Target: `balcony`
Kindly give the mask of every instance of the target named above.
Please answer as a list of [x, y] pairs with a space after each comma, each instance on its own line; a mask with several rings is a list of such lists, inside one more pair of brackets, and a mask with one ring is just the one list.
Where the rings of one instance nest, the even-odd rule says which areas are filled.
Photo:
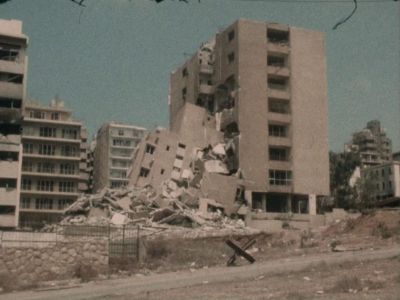
[[79, 192], [63, 192], [55, 190], [53, 191], [26, 190], [21, 190], [21, 194], [28, 195], [50, 196], [64, 196], [77, 197], [79, 196]]
[[47, 155], [35, 153], [23, 153], [23, 157], [30, 158], [44, 159], [55, 160], [77, 161], [79, 161], [81, 160], [80, 156], [71, 156], [53, 155]]
[[268, 52], [270, 52], [282, 54], [289, 54], [289, 50], [290, 48], [288, 43], [280, 43], [270, 42], [270, 40], [267, 44], [267, 48]]
[[291, 115], [289, 114], [285, 114], [269, 112], [268, 115], [268, 121], [271, 121], [283, 124], [290, 124], [292, 119]]
[[269, 88], [268, 91], [268, 97], [278, 99], [286, 100], [290, 100], [290, 94], [289, 90], [285, 90]]
[[1, 205], [16, 205], [18, 201], [19, 197], [17, 188], [0, 188], [0, 193]]
[[23, 99], [23, 94], [24, 90], [23, 88], [23, 84], [20, 84], [9, 82], [0, 81], [0, 95], [2, 95], [2, 97], [6, 98]]
[[200, 84], [199, 87], [199, 94], [203, 94], [207, 95], [212, 94], [216, 91], [215, 90], [214, 86], [205, 84]]
[[0, 227], [17, 227], [17, 219], [15, 214], [8, 214], [6, 215], [1, 215], [0, 218]]
[[79, 139], [73, 139], [58, 137], [45, 137], [34, 135], [22, 134], [22, 136], [24, 140], [41, 141], [51, 142], [70, 143], [81, 143], [81, 140]]
[[64, 125], [68, 125], [75, 126], [79, 127], [82, 126], [81, 122], [76, 121], [72, 120], [66, 120], [58, 119], [60, 120], [43, 119], [27, 117], [24, 117], [24, 122], [35, 123], [45, 124]]
[[0, 67], [0, 72], [16, 74], [24, 74], [25, 72], [25, 64], [23, 63], [19, 63], [15, 61], [11, 61], [1, 60]]
[[290, 75], [290, 70], [288, 67], [276, 66], [269, 66], [271, 65], [267, 66], [267, 74], [270, 75], [275, 75], [285, 77], [289, 77]]
[[204, 74], [208, 74], [209, 75], [213, 74], [214, 70], [213, 66], [206, 64], [200, 64], [199, 67], [200, 73]]
[[268, 145], [273, 146], [289, 147], [292, 145], [291, 140], [290, 138], [286, 137], [281, 137], [269, 136], [268, 139]]
[[0, 117], [1, 123], [20, 123], [22, 119], [22, 113], [20, 108], [10, 108], [0, 107]]
[[53, 178], [72, 179], [80, 179], [80, 175], [78, 174], [72, 174], [54, 173], [45, 172], [29, 171], [22, 171], [22, 175], [24, 176], [35, 177], [49, 177]]
[[[11, 160], [10, 161], [6, 160], [0, 160], [0, 173], [2, 176], [6, 176], [8, 178], [18, 178], [19, 176], [19, 161], [15, 161]], [[1, 196], [0, 198], [1, 200]]]

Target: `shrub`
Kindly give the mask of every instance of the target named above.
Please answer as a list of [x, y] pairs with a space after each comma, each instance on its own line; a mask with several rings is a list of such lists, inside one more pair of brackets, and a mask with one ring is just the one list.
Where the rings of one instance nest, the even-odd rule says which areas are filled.
[[390, 238], [392, 235], [392, 233], [384, 222], [379, 222], [375, 228], [373, 230], [372, 234], [378, 236], [379, 236], [384, 239]]
[[98, 273], [91, 265], [87, 264], [81, 263], [77, 265], [75, 271], [75, 277], [79, 278], [80, 279], [84, 282], [86, 282], [98, 276]]
[[347, 292], [350, 290], [361, 290], [362, 288], [361, 282], [358, 277], [354, 276], [344, 276], [343, 278], [338, 280], [330, 291], [333, 292]]
[[149, 258], [161, 258], [166, 257], [170, 253], [170, 249], [168, 247], [166, 240], [162, 239], [155, 239], [157, 240], [148, 241], [147, 243], [147, 247], [146, 252]]

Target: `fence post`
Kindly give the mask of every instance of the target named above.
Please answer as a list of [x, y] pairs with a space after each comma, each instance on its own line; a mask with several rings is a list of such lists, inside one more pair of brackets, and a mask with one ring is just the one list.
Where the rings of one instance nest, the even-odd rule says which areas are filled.
[[122, 239], [122, 258], [125, 259], [125, 225], [122, 225], [123, 234]]
[[139, 264], [140, 260], [140, 252], [139, 254], [140, 248], [140, 244], [139, 246], [140, 238], [140, 228], [138, 224], [137, 227], [137, 237], [136, 241], [137, 247], [137, 261]]

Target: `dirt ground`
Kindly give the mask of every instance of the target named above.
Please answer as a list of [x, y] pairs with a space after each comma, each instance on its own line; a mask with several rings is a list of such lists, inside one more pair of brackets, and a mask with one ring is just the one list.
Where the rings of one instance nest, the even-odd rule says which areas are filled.
[[293, 300], [320, 299], [353, 299], [396, 300], [400, 299], [400, 256], [392, 259], [372, 261], [364, 263], [345, 263], [332, 266], [322, 262], [304, 271], [287, 273], [274, 276], [262, 275], [247, 281], [235, 281], [226, 283], [210, 284], [206, 282], [198, 286], [141, 293], [136, 295], [131, 294], [114, 294], [94, 299], [99, 300], [160, 300], [193, 299], [216, 299], [220, 300], [227, 299], [255, 300], [268, 299], [274, 300], [278, 299]]

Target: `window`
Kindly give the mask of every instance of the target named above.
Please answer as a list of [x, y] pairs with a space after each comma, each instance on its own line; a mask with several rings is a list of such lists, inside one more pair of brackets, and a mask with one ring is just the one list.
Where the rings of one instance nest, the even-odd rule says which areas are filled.
[[392, 174], [392, 170], [391, 167], [388, 167], [388, 174], [392, 175], [390, 174]]
[[1, 42], [3, 43], [0, 43], [0, 60], [11, 61], [17, 61], [21, 47], [19, 45], [15, 45], [6, 43]]
[[32, 184], [31, 179], [29, 179], [23, 178], [21, 184], [21, 189], [24, 190], [31, 190], [32, 186]]
[[388, 181], [388, 186], [391, 190], [392, 186], [392, 181]]
[[178, 147], [181, 148], [185, 149], [186, 147], [187, 146], [181, 143], [178, 143]]
[[182, 99], [185, 100], [186, 100], [187, 90], [186, 86], [185, 88], [182, 89]]
[[70, 145], [62, 145], [61, 148], [61, 154], [62, 156], [73, 157], [77, 156], [78, 152], [77, 147]]
[[270, 124], [268, 130], [269, 128], [269, 136], [282, 137], [287, 137], [288, 129], [287, 131], [287, 126], [284, 125]]
[[385, 170], [383, 169], [382, 168], [381, 172], [382, 178], [385, 174]]
[[269, 158], [270, 160], [281, 161], [288, 161], [289, 159], [289, 149], [285, 148], [275, 148], [271, 147], [270, 149], [269, 147]]
[[142, 177], [148, 177], [150, 170], [145, 168], [141, 168], [140, 171], [140, 172], [139, 176]]
[[0, 151], [0, 161], [18, 161], [18, 152], [4, 151]]
[[120, 136], [124, 136], [124, 130], [120, 129], [118, 131], [118, 135]]
[[146, 153], [153, 154], [155, 150], [155, 147], [153, 145], [147, 144], [146, 145], [146, 150], [145, 148]]
[[170, 146], [167, 145], [166, 147], [166, 151], [169, 151], [170, 147]]
[[38, 209], [53, 209], [53, 203], [52, 199], [42, 198], [37, 198], [35, 202], [35, 208]]
[[47, 144], [39, 144], [39, 154], [44, 155], [55, 155], [55, 145]]
[[292, 176], [291, 171], [283, 170], [270, 170], [269, 173], [269, 184], [272, 185], [291, 185], [292, 180]]
[[6, 178], [0, 178], [0, 188], [7, 188], [5, 189], [12, 188], [16, 188], [17, 182], [17, 180], [16, 179]]
[[234, 52], [230, 52], [232, 53], [228, 54], [228, 63], [233, 63], [235, 59], [235, 53]]
[[279, 113], [284, 114], [289, 114], [290, 112], [289, 102], [288, 101], [270, 98], [268, 100], [268, 104], [269, 112]]
[[268, 88], [272, 89], [285, 90], [287, 89], [287, 79], [283, 77], [270, 77], [272, 78], [268, 78]]
[[52, 163], [44, 162], [46, 163], [38, 163], [37, 168], [37, 172], [44, 173], [54, 173], [55, 169], [55, 165]]
[[53, 191], [54, 189], [54, 182], [49, 180], [39, 180], [37, 183], [37, 190], [40, 191]]
[[0, 97], [0, 107], [9, 108], [21, 108], [22, 99], [17, 99], [9, 98]]
[[269, 42], [274, 43], [288, 44], [289, 42], [289, 32], [287, 31], [285, 31], [273, 29], [268, 28], [267, 31], [267, 38]]
[[46, 127], [40, 127], [39, 135], [42, 137], [56, 137], [56, 128]]
[[184, 68], [182, 71], [182, 77], [184, 77], [184, 78], [188, 76], [188, 72], [187, 68]]
[[30, 111], [30, 118], [41, 119], [45, 119], [46, 115], [45, 112], [39, 111]]
[[22, 171], [28, 172], [32, 172], [33, 170], [33, 163], [30, 161], [23, 161], [22, 167]]
[[127, 140], [119, 139], [113, 139], [113, 146], [117, 146], [130, 147], [131, 145], [131, 141]]
[[229, 42], [233, 40], [235, 36], [235, 32], [236, 31], [232, 30], [228, 33], [228, 40]]
[[176, 159], [179, 160], [183, 160], [184, 159], [183, 156], [180, 155], [176, 155]]
[[63, 210], [69, 206], [73, 203], [73, 200], [69, 199], [59, 199], [58, 202], [58, 210]]
[[31, 202], [31, 199], [28, 197], [23, 197], [21, 201], [21, 208], [24, 209], [29, 209], [31, 205], [30, 206]]
[[63, 174], [71, 174], [69, 175], [75, 174], [75, 164], [69, 163], [61, 163], [60, 166], [60, 173]]
[[23, 80], [23, 75], [21, 74], [12, 73], [4, 72], [0, 72], [0, 81], [7, 82], [15, 83], [18, 84], [22, 84]]
[[62, 192], [74, 192], [75, 190], [75, 183], [73, 182], [68, 181], [64, 182], [59, 182], [59, 191]]
[[77, 129], [74, 129], [68, 128], [66, 129], [62, 129], [62, 138], [69, 139], [77, 139], [78, 135], [78, 133]]
[[33, 153], [33, 144], [28, 144], [24, 143], [23, 146], [23, 152], [26, 153]]
[[51, 115], [51, 120], [59, 120], [60, 118], [60, 114], [57, 112], [52, 112]]
[[161, 169], [160, 172], [161, 175], [163, 175], [165, 171], [164, 169]]
[[268, 55], [267, 58], [267, 64], [268, 66], [285, 67], [286, 65], [286, 60], [284, 56], [272, 55]]

